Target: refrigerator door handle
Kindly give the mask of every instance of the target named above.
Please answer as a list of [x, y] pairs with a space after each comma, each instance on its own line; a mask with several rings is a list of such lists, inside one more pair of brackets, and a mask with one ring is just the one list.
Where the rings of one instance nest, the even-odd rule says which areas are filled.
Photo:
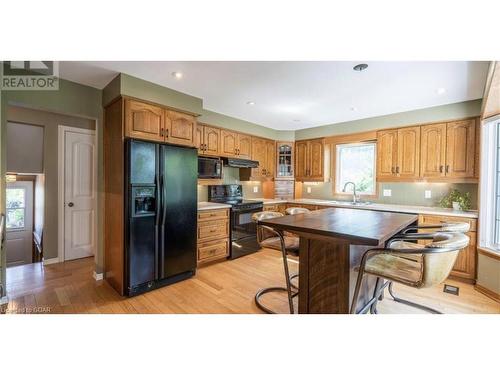
[[[157, 204], [156, 207], [155, 231], [155, 250], [154, 248], [155, 254], [155, 279], [158, 279], [159, 273], [158, 267], [159, 243], [159, 222], [160, 218], [161, 208], [159, 204]], [[161, 181], [160, 184], [156, 177], [155, 179], [155, 183], [157, 186], [157, 203], [162, 201], [161, 192]]]
[[165, 247], [165, 231], [166, 209], [166, 204], [164, 203], [165, 197], [165, 189], [164, 178], [163, 173], [160, 178], [161, 196], [161, 216], [162, 214], [161, 222], [160, 239], [161, 243], [160, 252], [160, 277], [163, 278], [164, 276]]

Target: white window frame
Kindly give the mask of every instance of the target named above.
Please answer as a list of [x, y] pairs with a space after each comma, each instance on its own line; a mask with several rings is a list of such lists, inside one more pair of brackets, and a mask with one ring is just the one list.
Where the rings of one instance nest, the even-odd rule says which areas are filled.
[[350, 147], [372, 145], [374, 146], [374, 159], [373, 166], [374, 170], [373, 177], [374, 184], [373, 185], [373, 191], [368, 193], [364, 192], [360, 192], [356, 191], [357, 195], [360, 195], [368, 197], [368, 196], [372, 197], [377, 195], [377, 181], [376, 177], [377, 165], [377, 142], [373, 141], [368, 141], [366, 142], [357, 142], [337, 144], [334, 145], [335, 149], [335, 180], [334, 193], [338, 195], [344, 194], [351, 195], [351, 193], [342, 192], [343, 186], [340, 186], [340, 176], [341, 172], [340, 163], [340, 149], [344, 147]]
[[[6, 204], [6, 211], [5, 224], [6, 232], [9, 232], [24, 231], [26, 227], [26, 188], [24, 187], [6, 187], [6, 196], [7, 194], [7, 190], [11, 189], [22, 190], [24, 191], [24, 205], [23, 207], [13, 208], [8, 208]], [[12, 210], [19, 209], [22, 208], [24, 212], [24, 226], [20, 228], [16, 227], [17, 228], [8, 228], [7, 219], [9, 210]]]
[[500, 151], [498, 139], [500, 135], [500, 118], [496, 118], [483, 125], [481, 131], [481, 159], [480, 163], [481, 167], [480, 186], [480, 209], [479, 218], [480, 222], [479, 229], [479, 247], [495, 251], [500, 252], [500, 239], [495, 238], [495, 231], [497, 223], [496, 218], [497, 213], [500, 208], [497, 201], [497, 190], [500, 183], [497, 178], [498, 162], [500, 155]]

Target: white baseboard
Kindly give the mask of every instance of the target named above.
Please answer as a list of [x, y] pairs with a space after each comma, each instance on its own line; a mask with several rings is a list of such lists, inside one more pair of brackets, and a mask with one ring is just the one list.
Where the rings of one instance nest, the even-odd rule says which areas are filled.
[[0, 299], [0, 305], [3, 305], [8, 303], [9, 301], [8, 297], [6, 296], [2, 297]]
[[98, 273], [95, 271], [94, 270], [93, 275], [94, 279], [97, 281], [103, 280], [103, 273]]
[[61, 262], [60, 261], [58, 257], [54, 258], [44, 259], [43, 261], [43, 265], [48, 265], [53, 264]]

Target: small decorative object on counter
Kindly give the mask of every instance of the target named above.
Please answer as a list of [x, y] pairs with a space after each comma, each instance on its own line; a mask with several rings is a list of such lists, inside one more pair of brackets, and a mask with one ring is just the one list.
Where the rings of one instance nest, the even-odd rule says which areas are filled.
[[456, 189], [452, 189], [452, 190], [438, 202], [441, 207], [448, 208], [452, 207], [455, 210], [471, 210], [471, 200], [469, 192], [462, 193]]

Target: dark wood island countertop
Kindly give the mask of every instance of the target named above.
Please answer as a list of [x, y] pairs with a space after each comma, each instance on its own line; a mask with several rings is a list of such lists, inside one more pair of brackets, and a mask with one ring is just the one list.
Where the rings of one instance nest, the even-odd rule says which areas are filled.
[[[386, 241], [410, 225], [414, 224], [418, 219], [418, 215], [363, 210], [344, 208], [328, 208], [304, 214], [292, 215], [261, 221], [261, 223], [276, 229], [297, 234], [300, 238], [299, 261], [299, 313], [348, 313], [357, 274], [357, 267], [365, 251], [373, 247], [384, 246]], [[375, 286], [375, 277], [366, 277], [366, 284], [362, 290], [358, 308], [373, 295]]]

